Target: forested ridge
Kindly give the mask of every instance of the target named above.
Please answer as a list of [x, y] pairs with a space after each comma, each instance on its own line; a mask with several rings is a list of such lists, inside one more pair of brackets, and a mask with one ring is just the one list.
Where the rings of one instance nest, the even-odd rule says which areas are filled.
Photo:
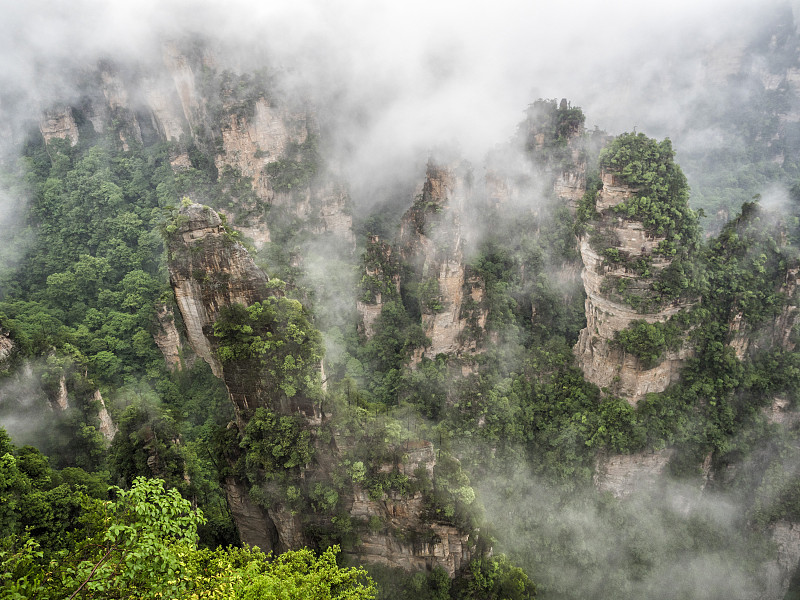
[[[721, 191], [711, 174], [699, 181], [705, 195], [694, 197], [669, 139], [587, 130], [584, 111], [565, 100], [537, 100], [529, 106], [515, 136], [489, 153], [483, 166], [433, 154], [401, 206], [389, 196], [362, 209], [337, 179], [324, 126], [271, 92], [272, 76], [221, 71], [189, 54], [202, 68], [202, 120], [178, 139], [146, 131], [142, 117], [118, 108], [99, 129], [85, 104], [69, 107], [77, 138], [46, 136], [33, 125], [16, 153], [2, 163], [2, 197], [22, 199], [0, 253], [0, 580], [3, 598], [360, 598], [471, 599], [656, 597], [678, 569], [689, 573], [675, 588], [675, 597], [689, 597], [703, 586], [702, 568], [732, 576], [711, 582], [704, 597], [753, 597], [766, 587], [778, 550], [771, 532], [800, 521], [796, 404], [800, 390], [796, 290], [800, 265], [800, 185], [792, 158], [777, 168], [771, 138], [778, 119], [766, 119], [750, 177], [781, 183], [788, 191], [780, 206], [751, 195], [724, 222], [704, 220], [705, 213], [738, 201], [748, 182]], [[596, 254], [603, 298], [635, 315], [608, 343], [642, 374], [675, 362], [680, 372], [663, 389], [631, 402], [620, 382], [593, 384], [575, 350], [587, 328], [583, 251]], [[184, 229], [193, 211], [213, 216], [221, 251], [251, 257], [266, 280], [258, 302], [215, 306], [219, 316], [200, 330], [214, 353], [210, 362], [192, 345], [175, 276], [176, 264], [192, 264], [186, 285], [211, 295], [239, 284], [236, 271], [196, 267], [220, 263], [205, 244], [212, 234]], [[307, 548], [288, 548], [280, 535], [267, 555], [248, 545], [231, 501], [240, 490], [274, 530], [288, 518]], [[280, 156], [226, 146], [266, 105], [288, 123]], [[605, 467], [618, 458], [665, 460], [655, 485], [618, 495], [602, 488]], [[393, 560], [366, 560], [381, 540], [391, 540], [426, 567], [410, 573]], [[460, 540], [458, 563], [436, 563], [444, 533]], [[643, 233], [631, 250], [611, 233], [615, 227]], [[788, 157], [794, 133], [778, 137]], [[252, 160], [268, 161], [245, 177]]]

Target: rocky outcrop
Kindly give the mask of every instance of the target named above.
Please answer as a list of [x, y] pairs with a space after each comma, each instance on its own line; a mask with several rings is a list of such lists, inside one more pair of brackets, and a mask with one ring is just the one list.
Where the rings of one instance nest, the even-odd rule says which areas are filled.
[[[464, 236], [462, 220], [472, 195], [471, 173], [467, 164], [439, 165], [431, 161], [428, 165], [426, 180], [421, 193], [403, 219], [400, 234], [400, 251], [403, 259], [413, 267], [418, 282], [423, 328], [431, 344], [418, 351], [414, 359], [418, 361], [424, 356], [432, 358], [441, 353], [458, 355], [477, 351], [477, 341], [466, 334], [470, 321], [481, 329], [485, 324], [487, 313], [475, 299], [482, 300], [483, 293], [481, 280], [468, 274], [464, 258]], [[471, 300], [470, 311], [466, 310], [467, 299]]]
[[216, 159], [218, 169], [228, 166], [238, 169], [242, 175], [252, 178], [255, 192], [261, 199], [270, 201], [274, 199], [275, 194], [266, 170], [267, 165], [285, 158], [289, 144], [302, 144], [308, 138], [309, 132], [308, 115], [302, 112], [296, 113], [273, 106], [266, 98], [257, 98], [251, 115], [240, 116], [236, 114], [230, 115], [222, 129], [222, 152]]
[[557, 105], [555, 100], [539, 100], [529, 107], [526, 120], [520, 125], [519, 135], [524, 143], [526, 153], [533, 161], [537, 179], [552, 187], [552, 193], [574, 211], [586, 190], [587, 163], [584, 145], [584, 124], [585, 118], [580, 108], [572, 107], [566, 99], [562, 99]]
[[181, 355], [182, 355], [182, 345], [179, 332], [175, 324], [175, 318], [172, 308], [164, 304], [162, 304], [156, 307], [156, 315], [158, 327], [153, 336], [154, 340], [164, 357], [167, 368], [171, 371], [177, 371], [182, 369]]
[[46, 143], [55, 138], [68, 140], [71, 146], [77, 144], [79, 137], [78, 127], [74, 117], [72, 108], [68, 106], [54, 107], [44, 112], [39, 125], [40, 131]]
[[[209, 48], [169, 42], [162, 47], [163, 69], [148, 68], [145, 75], [137, 70], [100, 61], [95, 72], [88, 75], [82, 99], [74, 106], [55, 106], [41, 116], [40, 129], [46, 142], [54, 138], [66, 139], [75, 146], [79, 135], [78, 122], [84, 127], [91, 125], [96, 132], [113, 131], [124, 151], [133, 145], [161, 140], [172, 142], [170, 162], [176, 173], [191, 168], [190, 151], [202, 153], [204, 161], [213, 161], [223, 183], [235, 181], [227, 190], [232, 206], [228, 213], [229, 219], [260, 247], [271, 239], [265, 216], [268, 205], [280, 206], [286, 213], [302, 220], [305, 228], [314, 233], [331, 233], [345, 241], [351, 252], [355, 247], [349, 194], [344, 186], [334, 181], [334, 176], [322, 175], [314, 144], [318, 135], [318, 124], [306, 106], [283, 103], [263, 85], [267, 82], [221, 69]], [[239, 177], [250, 178], [253, 195], [235, 191]], [[303, 176], [295, 177], [299, 169]]]
[[59, 411], [65, 411], [69, 408], [68, 393], [66, 383], [66, 377], [63, 373], [59, 380], [58, 390], [52, 398], [51, 403], [53, 409]]
[[230, 475], [225, 480], [224, 486], [228, 505], [240, 535], [241, 540], [248, 545], [257, 547], [267, 553], [275, 550], [278, 534], [272, 521], [264, 509], [254, 502], [250, 497], [247, 487], [240, 481]]
[[646, 490], [658, 484], [662, 479], [668, 464], [673, 454], [671, 450], [666, 449], [655, 452], [646, 452], [623, 455], [600, 455], [597, 460], [594, 478], [594, 483], [597, 489], [602, 492], [608, 492], [618, 498], [626, 497], [640, 490]]
[[248, 306], [268, 296], [267, 285], [269, 279], [256, 265], [243, 246], [237, 242], [223, 224], [218, 214], [210, 208], [195, 203], [182, 208], [176, 220], [169, 244], [170, 259], [169, 263], [170, 279], [184, 323], [189, 340], [196, 353], [210, 365], [215, 375], [222, 378], [222, 366], [214, 354], [208, 338], [211, 334], [210, 328], [218, 317], [220, 308], [238, 304]]
[[377, 236], [370, 236], [366, 249], [362, 258], [365, 270], [361, 283], [361, 294], [356, 306], [361, 319], [362, 329], [368, 339], [374, 335], [374, 325], [380, 315], [386, 301], [392, 297], [399, 297], [400, 291], [400, 276], [396, 257], [391, 246], [383, 241]]
[[[472, 552], [468, 537], [453, 526], [433, 524], [431, 528], [432, 537], [428, 540], [401, 541], [401, 537], [397, 535], [369, 532], [362, 536], [360, 552], [355, 555], [369, 562], [410, 571], [429, 571], [438, 566], [444, 569], [451, 577], [471, 560]], [[373, 508], [374, 514], [379, 514]]]
[[800, 413], [794, 410], [791, 403], [788, 399], [781, 397], [775, 397], [769, 407], [765, 407], [762, 411], [768, 422], [772, 424], [776, 424], [787, 428], [795, 426], [800, 420]]
[[184, 134], [188, 134], [188, 124], [183, 113], [181, 105], [174, 88], [169, 87], [163, 83], [150, 80], [145, 80], [143, 84], [143, 90], [145, 101], [152, 111], [153, 126], [164, 140], [178, 142]]
[[745, 359], [750, 353], [754, 353], [760, 350], [779, 348], [785, 351], [793, 351], [796, 345], [794, 340], [796, 324], [800, 315], [798, 311], [798, 286], [800, 282], [800, 268], [794, 267], [787, 270], [784, 280], [780, 288], [781, 295], [786, 298], [786, 302], [776, 315], [760, 326], [753, 328], [744, 317], [742, 312], [736, 312], [729, 326], [729, 336], [728, 345], [733, 348], [739, 361]]
[[99, 431], [107, 441], [111, 442], [118, 431], [117, 425], [113, 421], [106, 407], [105, 403], [99, 390], [95, 390], [93, 398], [98, 406]]
[[[282, 415], [300, 419], [304, 430], [310, 433], [315, 445], [315, 460], [299, 468], [298, 486], [303, 481], [323, 481], [342, 459], [348, 443], [342, 438], [324, 442], [317, 434], [327, 418], [315, 403], [296, 397], [287, 403], [273, 401], [273, 390], [263, 388], [272, 380], [258, 370], [265, 368], [256, 361], [230, 360], [223, 364], [216, 357], [217, 338], [213, 334], [213, 325], [223, 308], [237, 303], [249, 306], [276, 294], [268, 286], [269, 282], [215, 212], [198, 204], [187, 204], [181, 208], [176, 219], [167, 226], [170, 278], [190, 340], [196, 352], [210, 363], [214, 372], [224, 380], [236, 411], [239, 431], [244, 431], [255, 407], [266, 407]], [[354, 518], [371, 522], [377, 519], [385, 525], [380, 531], [369, 530], [354, 553], [364, 560], [411, 569], [442, 567], [452, 574], [470, 559], [472, 545], [469, 534], [444, 521], [423, 518], [423, 492], [399, 494], [389, 491], [374, 500], [355, 484], [351, 495], [342, 491], [343, 508]], [[314, 544], [311, 530], [330, 526], [330, 515], [323, 514], [302, 515], [280, 501], [272, 502], [265, 508], [255, 502], [249, 483], [230, 475], [225, 484], [229, 504], [243, 542], [269, 550], [281, 551]], [[424, 472], [429, 478], [433, 476], [436, 460], [431, 443], [410, 441], [392, 453], [398, 460], [382, 466], [379, 473], [397, 472], [412, 481]]]
[[9, 371], [11, 363], [11, 359], [14, 353], [16, 347], [14, 343], [8, 335], [0, 329], [0, 375], [1, 375]]
[[[353, 554], [370, 562], [411, 571], [423, 570], [428, 571], [437, 566], [446, 570], [451, 577], [471, 560], [474, 544], [469, 535], [450, 524], [424, 521], [426, 499], [421, 491], [417, 491], [410, 495], [393, 492], [385, 493], [378, 499], [372, 499], [364, 489], [355, 485], [349, 514], [354, 518], [379, 523], [380, 527], [372, 526], [361, 538], [361, 544]], [[436, 461], [434, 449], [430, 442], [418, 441], [404, 444], [404, 459], [396, 464], [387, 464], [382, 467], [386, 473], [396, 469], [412, 481], [416, 480], [420, 469], [424, 469], [428, 477], [433, 478]]]
[[800, 563], [800, 524], [787, 521], [778, 521], [770, 526], [769, 531], [772, 541], [777, 547], [777, 560], [767, 564], [765, 579], [768, 583], [768, 588], [759, 596], [759, 600], [780, 600], [785, 598], [793, 576]]
[[[163, 46], [162, 58], [177, 94], [184, 117], [192, 132], [200, 132], [205, 131], [207, 127], [202, 100], [197, 87], [194, 72], [190, 64], [190, 60], [178, 47], [176, 43], [168, 43]], [[204, 56], [207, 67], [208, 59]]]
[[100, 71], [101, 89], [111, 116], [118, 121], [117, 134], [124, 150], [129, 151], [131, 142], [142, 143], [142, 133], [140, 125], [129, 98], [126, 85], [116, 73], [109, 68], [105, 68]]
[[[637, 191], [621, 183], [615, 173], [603, 172], [602, 177], [603, 186], [596, 199], [596, 207], [599, 217], [593, 224], [593, 232], [580, 239], [580, 251], [584, 266], [582, 277], [587, 297], [585, 303], [587, 327], [582, 330], [574, 351], [586, 378], [597, 385], [625, 398], [634, 405], [649, 392], [661, 392], [678, 379], [680, 370], [692, 351], [687, 342], [674, 349], [667, 349], [655, 366], [646, 365], [636, 356], [625, 352], [615, 339], [617, 333], [626, 329], [635, 321], [643, 320], [649, 323], [663, 322], [692, 306], [688, 300], [676, 300], [664, 307], [652, 290], [653, 279], [670, 264], [671, 260], [658, 255], [655, 251], [664, 239], [650, 234], [641, 222], [616, 216], [612, 209], [632, 196]], [[638, 259], [647, 259], [649, 264], [647, 276], [629, 266]], [[600, 255], [600, 244], [614, 250], [621, 259], [617, 261]], [[624, 294], [637, 300], [639, 305], [652, 308], [635, 310]]]

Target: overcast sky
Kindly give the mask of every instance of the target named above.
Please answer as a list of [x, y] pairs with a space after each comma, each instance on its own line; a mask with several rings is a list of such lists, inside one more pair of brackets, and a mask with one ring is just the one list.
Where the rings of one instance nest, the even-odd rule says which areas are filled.
[[[267, 57], [290, 70], [295, 78], [336, 98], [343, 122], [357, 126], [358, 145], [364, 156], [455, 143], [469, 158], [478, 159], [489, 147], [510, 137], [527, 104], [538, 97], [567, 98], [585, 110], [588, 126], [597, 125], [613, 133], [650, 127], [653, 135], [669, 135], [670, 126], [679, 127], [682, 113], [694, 94], [708, 84], [702, 76], [710, 55], [724, 66], [725, 56], [714, 53], [722, 41], [735, 47], [777, 2], [749, 0], [693, 0], [542, 2], [523, 0], [473, 2], [408, 0], [386, 3], [364, 0], [333, 1], [291, 0], [208, 2], [173, 0], [143, 0], [129, 3], [94, 0], [4, 2], [0, 26], [0, 82], [6, 90], [20, 85], [33, 98], [46, 103], [64, 94], [66, 65], [89, 65], [99, 57], [145, 62], [160, 60], [160, 40], [196, 31], [218, 40], [239, 64], [255, 66]], [[653, 100], [652, 88], [667, 80], [683, 82], [683, 87]]]

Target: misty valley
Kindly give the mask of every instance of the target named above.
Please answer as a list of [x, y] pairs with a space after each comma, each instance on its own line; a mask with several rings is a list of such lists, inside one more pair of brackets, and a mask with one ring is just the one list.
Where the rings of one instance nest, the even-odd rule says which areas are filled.
[[[60, 17], [9, 9], [0, 93], [0, 597], [10, 599], [119, 598], [297, 598], [453, 600], [594, 599], [800, 599], [800, 43], [797, 6], [777, 1], [757, 10], [746, 2], [707, 10], [679, 4], [634, 18], [610, 8], [620, 39], [598, 50], [589, 5], [569, 36], [560, 9], [503, 8], [495, 15], [433, 7], [325, 7], [311, 2], [257, 9], [238, 2], [251, 24], [206, 2], [189, 15], [179, 4], [108, 9], [88, 0]], [[686, 33], [647, 31], [658, 22], [686, 24]], [[409, 35], [400, 40], [377, 25], [383, 19]], [[430, 36], [460, 17], [461, 31]], [[75, 42], [70, 52], [54, 49], [62, 36]]]

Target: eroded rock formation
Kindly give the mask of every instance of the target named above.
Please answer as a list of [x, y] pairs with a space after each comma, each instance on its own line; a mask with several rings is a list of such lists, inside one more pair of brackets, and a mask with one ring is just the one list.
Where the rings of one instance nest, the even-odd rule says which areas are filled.
[[44, 113], [40, 121], [40, 130], [45, 141], [48, 142], [53, 139], [66, 139], [72, 147], [77, 144], [79, 137], [78, 127], [73, 114], [72, 108], [68, 106], [50, 108]]
[[[574, 351], [586, 378], [597, 385], [625, 398], [634, 405], [649, 392], [660, 392], [677, 380], [682, 366], [691, 353], [689, 345], [683, 342], [675, 349], [667, 349], [655, 366], [647, 365], [635, 355], [625, 352], [615, 339], [617, 334], [630, 326], [633, 322], [662, 323], [690, 307], [692, 303], [682, 298], [663, 305], [651, 287], [656, 276], [670, 265], [671, 260], [655, 253], [664, 238], [650, 234], [641, 222], [614, 214], [613, 209], [633, 196], [637, 190], [623, 184], [613, 172], [603, 172], [602, 177], [603, 186], [596, 199], [597, 218], [592, 233], [580, 238], [580, 251], [584, 266], [582, 276], [587, 297], [585, 304], [587, 327], [582, 330]], [[629, 266], [638, 259], [648, 260], [648, 276]], [[601, 245], [614, 250], [621, 260], [614, 260], [600, 254], [604, 249]], [[630, 299], [636, 300], [639, 308], [635, 310]]]
[[[297, 396], [286, 402], [276, 402], [274, 390], [268, 387], [274, 379], [262, 372], [258, 362], [243, 360], [220, 361], [217, 356], [218, 340], [212, 329], [224, 308], [237, 304], [249, 306], [274, 296], [268, 277], [256, 267], [246, 250], [235, 240], [218, 215], [208, 207], [193, 204], [183, 206], [169, 228], [169, 264], [170, 278], [191, 344], [225, 382], [236, 410], [238, 431], [244, 431], [256, 408], [264, 407], [280, 415], [300, 419], [302, 429], [310, 433], [316, 456], [311, 463], [299, 466], [301, 481], [324, 481], [350, 448], [346, 439], [333, 436], [327, 441], [318, 434], [329, 418], [317, 403]], [[344, 511], [357, 523], [363, 523], [359, 546], [347, 551], [365, 561], [412, 569], [442, 567], [452, 574], [471, 559], [474, 543], [469, 532], [463, 532], [449, 522], [425, 516], [423, 506], [426, 502], [424, 492], [396, 493], [390, 489], [375, 496], [374, 490], [368, 493], [354, 482], [350, 492], [343, 491], [336, 495]], [[253, 483], [232, 475], [226, 479], [225, 487], [230, 507], [243, 541], [266, 550], [280, 551], [314, 544], [313, 530], [330, 526], [330, 515], [324, 512], [302, 515], [280, 500], [265, 506], [253, 499]], [[381, 465], [380, 472], [401, 474], [413, 483], [420, 476], [432, 477], [436, 460], [431, 443], [409, 441], [402, 447], [390, 449], [395, 461]], [[366, 527], [376, 521], [381, 524], [381, 529]]]
[[271, 240], [265, 216], [265, 206], [275, 205], [302, 219], [311, 232], [332, 232], [354, 247], [349, 196], [346, 189], [318, 165], [315, 146], [318, 129], [313, 113], [305, 106], [292, 106], [274, 99], [265, 76], [260, 80], [243, 79], [220, 66], [210, 48], [184, 47], [174, 41], [162, 46], [163, 69], [151, 65], [143, 71], [101, 61], [75, 106], [52, 106], [40, 118], [40, 130], [46, 142], [55, 138], [66, 139], [72, 146], [78, 142], [80, 122], [100, 133], [112, 130], [123, 149], [130, 150], [131, 144], [152, 143], [159, 140], [171, 142], [171, 163], [175, 172], [191, 168], [190, 150], [202, 153], [222, 175], [249, 178], [254, 194], [231, 194], [233, 209], [228, 211], [229, 219], [259, 246]]
[[482, 281], [469, 275], [464, 256], [465, 233], [463, 219], [473, 194], [471, 172], [467, 164], [439, 165], [431, 161], [428, 166], [426, 179], [422, 191], [402, 221], [399, 246], [402, 257], [414, 270], [419, 283], [422, 324], [426, 335], [431, 341], [429, 346], [417, 352], [416, 360], [426, 357], [433, 358], [440, 353], [458, 355], [478, 350], [476, 340], [466, 334], [470, 323], [482, 329], [485, 324], [488, 312], [480, 305], [483, 295]]
[[182, 208], [175, 224], [175, 230], [171, 235], [169, 246], [169, 263], [170, 279], [184, 323], [189, 340], [196, 353], [208, 363], [216, 376], [222, 377], [222, 366], [214, 353], [209, 338], [213, 336], [210, 328], [219, 316], [219, 308], [239, 304], [248, 306], [267, 297], [267, 284], [270, 280], [256, 265], [243, 246], [237, 242], [223, 224], [218, 214], [208, 207], [197, 204], [191, 204]]
[[116, 424], [113, 421], [106, 407], [105, 403], [99, 390], [95, 390], [93, 398], [98, 406], [99, 431], [109, 443], [114, 437], [118, 431]]
[[175, 324], [174, 314], [172, 308], [164, 304], [162, 304], [156, 307], [156, 316], [158, 324], [158, 328], [153, 337], [156, 344], [158, 346], [164, 357], [167, 368], [171, 371], [181, 370], [183, 367], [181, 359], [182, 351], [183, 350], [179, 332]]

